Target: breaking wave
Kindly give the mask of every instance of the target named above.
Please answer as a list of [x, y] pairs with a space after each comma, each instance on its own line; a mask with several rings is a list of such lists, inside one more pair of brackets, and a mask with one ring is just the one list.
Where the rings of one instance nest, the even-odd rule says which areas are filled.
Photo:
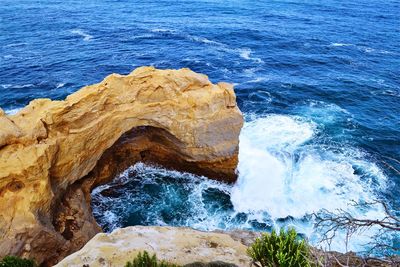
[[[376, 164], [366, 159], [366, 155], [357, 149], [346, 147], [346, 149], [318, 141], [321, 134], [317, 123], [295, 116], [271, 114], [245, 123], [240, 136], [239, 177], [236, 184], [229, 185], [191, 174], [168, 170], [139, 163], [129, 168], [110, 183], [97, 188], [92, 192], [94, 214], [98, 221], [107, 231], [130, 225], [164, 225], [187, 226], [202, 230], [229, 229], [239, 228], [263, 231], [281, 227], [294, 226], [300, 232], [309, 237], [312, 242], [317, 242], [319, 235], [314, 229], [310, 215], [323, 209], [334, 211], [340, 208], [358, 216], [381, 216], [382, 211], [378, 209], [361, 211], [350, 205], [352, 201], [371, 201], [375, 199], [378, 192], [385, 189], [386, 177]], [[369, 235], [365, 234], [351, 244], [350, 248], [355, 250], [368, 241]], [[338, 250], [344, 250], [339, 236], [332, 246]]]

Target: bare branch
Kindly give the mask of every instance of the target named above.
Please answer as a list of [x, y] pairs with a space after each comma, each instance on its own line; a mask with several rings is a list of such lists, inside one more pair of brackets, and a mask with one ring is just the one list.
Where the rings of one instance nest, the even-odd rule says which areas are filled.
[[[347, 244], [352, 235], [356, 233], [360, 233], [373, 227], [378, 227], [380, 237], [387, 236], [391, 233], [396, 232], [400, 232], [400, 218], [393, 213], [385, 202], [378, 200], [372, 202], [358, 203], [354, 201], [352, 203], [353, 206], [358, 206], [367, 207], [373, 205], [381, 205], [385, 213], [384, 218], [378, 219], [356, 218], [351, 214], [349, 212], [339, 208], [335, 213], [325, 210], [313, 214], [315, 221], [315, 226], [322, 234], [320, 242], [326, 244], [330, 247], [334, 238], [337, 236], [337, 232], [341, 231], [345, 231], [346, 235], [346, 251], [347, 249]], [[387, 244], [382, 243], [382, 239], [376, 238], [373, 243], [369, 244], [371, 248], [368, 252], [369, 256], [374, 251], [392, 251], [390, 252], [400, 251], [400, 248]]]

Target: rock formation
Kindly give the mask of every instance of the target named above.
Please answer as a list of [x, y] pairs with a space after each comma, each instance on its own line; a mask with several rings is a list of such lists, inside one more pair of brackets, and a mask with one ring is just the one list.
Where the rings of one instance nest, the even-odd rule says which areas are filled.
[[139, 252], [148, 251], [151, 255], [156, 252], [158, 259], [168, 261], [175, 264], [184, 265], [196, 262], [206, 263], [211, 262], [223, 262], [228, 264], [219, 266], [251, 266], [251, 260], [246, 254], [247, 246], [243, 244], [240, 240], [231, 236], [227, 233], [202, 232], [187, 228], [161, 227], [152, 227], [136, 226], [116, 230], [110, 234], [106, 234], [102, 233], [98, 234], [92, 239], [79, 251], [69, 256], [56, 265], [58, 267], [80, 267], [85, 265], [90, 267], [105, 266], [124, 266], [127, 261], [132, 260]]
[[[119, 229], [109, 234], [99, 233], [80, 250], [62, 260], [56, 267], [75, 267], [88, 266], [92, 267], [109, 266], [124, 266], [126, 262], [132, 260], [139, 252], [148, 251], [151, 256], [154, 252], [159, 259], [187, 267], [205, 267], [209, 266], [230, 267], [236, 266], [241, 267], [257, 266], [247, 255], [247, 249], [262, 233], [242, 230], [206, 232], [180, 227], [164, 227], [137, 226]], [[353, 266], [395, 267], [399, 266], [397, 257], [382, 259], [371, 257], [362, 258], [353, 252], [343, 253], [332, 251], [325, 251], [311, 247], [313, 266], [325, 266], [330, 267]]]
[[84, 87], [61, 102], [48, 99], [36, 99], [14, 116], [7, 116], [0, 108], [0, 257], [10, 254], [35, 258], [40, 264], [49, 265], [82, 247], [88, 240], [101, 230], [92, 216], [90, 205], [90, 192], [94, 186], [109, 181], [119, 172], [138, 161], [157, 163], [166, 167], [192, 172], [228, 182], [235, 182], [238, 148], [238, 136], [243, 123], [242, 116], [236, 104], [235, 94], [231, 85], [226, 83], [212, 84], [206, 76], [185, 69], [177, 70], [157, 70], [151, 67], [142, 67], [125, 76], [112, 74], [98, 84]]

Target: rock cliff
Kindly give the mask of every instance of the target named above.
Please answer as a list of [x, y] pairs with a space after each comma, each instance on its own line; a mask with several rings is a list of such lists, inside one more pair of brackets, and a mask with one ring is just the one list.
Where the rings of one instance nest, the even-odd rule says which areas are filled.
[[125, 76], [112, 74], [98, 84], [87, 86], [72, 94], [63, 101], [52, 101], [48, 99], [36, 99], [14, 116], [7, 116], [0, 108], [0, 257], [10, 254], [34, 258], [45, 265], [50, 265], [80, 248], [91, 238], [101, 230], [92, 216], [90, 205], [90, 192], [95, 186], [110, 180], [119, 172], [138, 161], [151, 162], [170, 168], [192, 172], [228, 182], [235, 181], [238, 150], [238, 136], [243, 123], [242, 116], [236, 104], [235, 94], [231, 85], [226, 83], [212, 84], [205, 75], [195, 73], [187, 69], [175, 70], [158, 70], [151, 67], [142, 67]]

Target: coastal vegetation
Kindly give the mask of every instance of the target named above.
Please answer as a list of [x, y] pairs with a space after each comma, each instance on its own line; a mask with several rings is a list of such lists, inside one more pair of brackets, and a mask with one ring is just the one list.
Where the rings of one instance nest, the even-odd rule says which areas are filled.
[[[252, 266], [273, 267], [309, 267], [314, 266], [312, 258], [311, 248], [306, 240], [300, 238], [294, 229], [290, 229], [287, 231], [281, 229], [279, 233], [274, 230], [270, 233], [265, 233], [254, 241], [254, 243], [250, 245], [247, 251], [252, 260]], [[146, 251], [139, 253], [133, 260], [126, 263], [124, 267], [177, 267], [179, 266], [165, 261], [158, 260], [156, 254], [151, 255]], [[210, 264], [197, 263], [186, 265], [184, 266], [237, 266], [226, 263], [220, 262], [217, 264], [214, 262]]]
[[305, 267], [312, 266], [309, 259], [310, 252], [310, 248], [308, 244], [304, 239], [300, 239], [294, 229], [290, 229], [286, 232], [282, 228], [278, 234], [274, 229], [270, 234], [264, 234], [259, 238], [257, 238], [253, 244], [249, 247], [248, 252], [249, 256], [253, 259], [255, 266], [272, 267], [278, 266], [283, 267], [288, 266], [297, 267]]
[[0, 260], [0, 267], [35, 267], [37, 266], [35, 262], [34, 261], [30, 259], [26, 259], [14, 256], [7, 256]]
[[180, 267], [177, 265], [173, 264], [163, 261], [159, 261], [157, 258], [156, 254], [153, 254], [153, 256], [149, 256], [151, 255], [146, 251], [144, 251], [143, 254], [139, 252], [139, 253], [133, 260], [126, 263], [125, 267]]

